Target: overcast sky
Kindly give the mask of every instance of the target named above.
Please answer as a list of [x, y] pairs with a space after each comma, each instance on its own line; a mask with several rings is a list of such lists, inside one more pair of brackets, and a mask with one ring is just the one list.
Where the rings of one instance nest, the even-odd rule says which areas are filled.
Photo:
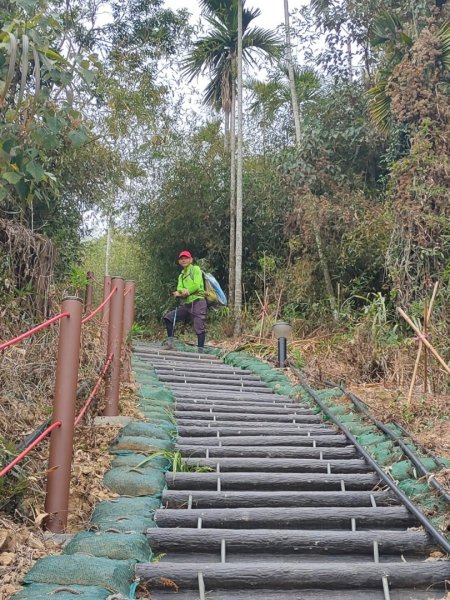
[[[247, 4], [248, 8], [260, 8], [261, 14], [254, 22], [255, 25], [267, 28], [274, 28], [284, 22], [284, 0], [247, 0]], [[197, 21], [200, 12], [198, 0], [165, 0], [167, 6], [173, 9], [187, 8], [193, 15], [193, 20]], [[290, 11], [307, 4], [309, 0], [289, 0], [289, 7]]]

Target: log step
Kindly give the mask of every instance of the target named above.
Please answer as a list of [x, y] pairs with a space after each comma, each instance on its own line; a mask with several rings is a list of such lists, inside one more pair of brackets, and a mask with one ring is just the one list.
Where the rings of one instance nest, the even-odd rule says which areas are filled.
[[234, 396], [237, 393], [256, 393], [259, 395], [263, 395], [272, 396], [273, 392], [271, 389], [264, 387], [258, 387], [251, 385], [230, 386], [226, 384], [219, 384], [213, 385], [202, 380], [202, 383], [171, 383], [170, 388], [175, 392], [180, 389], [189, 390], [194, 395], [203, 392], [220, 391]]
[[281, 473], [285, 472], [300, 473], [308, 472], [321, 473], [367, 473], [372, 471], [371, 467], [362, 459], [342, 460], [289, 459], [283, 458], [278, 459], [246, 458], [185, 458], [184, 461], [187, 465], [198, 467], [209, 467], [211, 470], [223, 472], [242, 472], [246, 471], [271, 473], [272, 472]]
[[176, 398], [183, 401], [200, 402], [213, 402], [218, 401], [227, 403], [238, 404], [244, 402], [254, 405], [260, 405], [261, 404], [275, 406], [293, 405], [294, 407], [297, 405], [292, 403], [292, 398], [276, 394], [263, 394], [251, 393], [244, 391], [237, 391], [232, 395], [224, 393], [220, 391], [206, 390], [199, 391], [194, 395], [190, 392], [186, 391], [184, 386], [180, 386], [175, 389], [172, 385], [171, 388]]
[[[353, 590], [334, 590], [331, 595], [329, 590], [320, 590], [314, 591], [308, 590], [298, 592], [294, 590], [289, 590], [289, 600], [387, 600], [384, 592], [380, 590], [365, 590], [359, 595]], [[207, 590], [207, 600], [286, 600], [286, 591], [274, 590], [259, 590], [255, 591], [243, 590], [233, 590], [233, 594], [231, 599], [229, 590], [219, 590], [211, 591]], [[406, 589], [390, 590], [390, 600], [447, 600], [445, 595], [441, 592], [427, 591], [429, 592], [413, 591]], [[152, 590], [151, 600], [199, 600], [199, 591], [184, 591]]]
[[221, 435], [228, 436], [237, 435], [241, 436], [262, 435], [300, 435], [304, 436], [313, 435], [328, 435], [338, 433], [330, 427], [320, 425], [302, 424], [304, 425], [284, 424], [280, 429], [280, 424], [274, 423], [232, 422], [234, 421], [203, 421], [183, 419], [177, 419], [178, 430], [178, 434], [183, 437], [198, 436], [213, 436], [217, 437], [217, 430]]
[[269, 563], [219, 564], [215, 563], [209, 564], [190, 563], [180, 564], [161, 561], [162, 562], [136, 564], [136, 574], [143, 582], [160, 589], [169, 580], [183, 590], [187, 589], [198, 590], [200, 571], [206, 588], [224, 588], [228, 590], [242, 589], [243, 585], [248, 589], [270, 589], [275, 580], [280, 589], [290, 590], [317, 589], [342, 590], [347, 589], [360, 590], [381, 588], [383, 578], [386, 576], [392, 588], [433, 586], [434, 590], [439, 589], [445, 592], [445, 582], [450, 579], [450, 563], [435, 561], [423, 562], [419, 561], [373, 564], [365, 562], [359, 563], [333, 563], [331, 571], [327, 563], [287, 564], [276, 562]]
[[277, 404], [261, 403], [254, 403], [250, 405], [247, 402], [245, 405], [232, 401], [216, 401], [192, 400], [188, 402], [183, 402], [179, 400], [176, 403], [176, 408], [180, 413], [180, 417], [184, 411], [196, 411], [210, 413], [212, 409], [221, 412], [234, 413], [237, 411], [241, 412], [245, 411], [248, 414], [255, 414], [259, 415], [266, 414], [272, 414], [279, 415], [294, 412], [298, 414], [316, 414], [312, 409], [304, 408], [299, 405], [281, 403]]
[[224, 446], [210, 445], [211, 439], [209, 438], [205, 445], [191, 444], [191, 438], [181, 438], [187, 443], [182, 443], [178, 440], [175, 449], [180, 451], [186, 457], [192, 457], [196, 456], [207, 457], [251, 457], [290, 458], [315, 458], [320, 460], [321, 456], [324, 460], [332, 458], [353, 458], [357, 456], [356, 449], [352, 446], [335, 447], [331, 446], [324, 447], [300, 446], [295, 447], [283, 446], [262, 446], [258, 447], [234, 445]]
[[238, 377], [258, 379], [252, 372], [237, 368], [229, 367], [222, 365], [208, 365], [204, 364], [196, 365], [196, 364], [184, 366], [176, 365], [168, 365], [166, 360], [156, 364], [155, 361], [152, 361], [155, 371], [162, 374], [174, 373], [182, 375], [193, 374], [215, 373], [229, 375], [235, 375]]
[[176, 417], [180, 416], [184, 419], [200, 419], [205, 421], [212, 420], [234, 421], [239, 421], [251, 423], [252, 422], [262, 423], [266, 422], [271, 423], [284, 423], [288, 424], [303, 423], [324, 423], [318, 414], [299, 414], [295, 413], [274, 415], [275, 414], [252, 414], [237, 411], [233, 413], [215, 411], [206, 413], [194, 410], [181, 412], [176, 409], [175, 412]]
[[413, 518], [404, 506], [391, 506], [371, 508], [367, 507], [325, 507], [294, 508], [272, 508], [269, 512], [264, 508], [199, 509], [182, 510], [172, 509], [158, 509], [155, 513], [155, 521], [159, 527], [188, 527], [197, 528], [201, 518], [201, 526], [206, 528], [275, 529], [312, 529], [316, 528], [358, 530], [370, 528], [398, 528], [403, 529], [416, 523]]
[[219, 436], [215, 440], [208, 437], [197, 437], [193, 438], [187, 437], [178, 437], [178, 444], [182, 445], [219, 446], [299, 446], [314, 447], [319, 446], [323, 447], [328, 446], [344, 446], [348, 445], [348, 441], [344, 435], [337, 434], [335, 435], [321, 435], [316, 438], [313, 436], [276, 436], [272, 435], [260, 436], [244, 436], [240, 437], [232, 436]]
[[227, 491], [236, 490], [258, 490], [315, 491], [323, 491], [328, 490], [332, 491], [347, 490], [372, 490], [379, 482], [379, 477], [373, 473], [364, 473], [360, 474], [350, 473], [341, 474], [299, 473], [262, 473], [249, 471], [250, 472], [212, 473], [183, 472], [175, 474], [171, 472], [166, 473], [166, 483], [172, 489], [222, 489]]
[[159, 349], [155, 347], [150, 348], [147, 346], [136, 344], [138, 345], [133, 345], [134, 354], [141, 355], [151, 358], [169, 358], [176, 361], [181, 360], [185, 361], [189, 360], [205, 362], [212, 362], [220, 364], [223, 364], [222, 360], [210, 354], [200, 354], [192, 352], [186, 352], [175, 350], [169, 350]]
[[198, 384], [203, 386], [207, 385], [224, 387], [223, 386], [233, 388], [257, 388], [263, 390], [268, 389], [266, 384], [255, 378], [250, 380], [233, 377], [228, 378], [225, 376], [212, 377], [211, 375], [205, 375], [202, 377], [198, 377], [191, 375], [187, 376], [171, 374], [171, 375], [160, 374], [159, 377], [160, 381], [164, 382], [177, 384], [184, 383], [190, 386]]
[[147, 531], [147, 536], [153, 552], [185, 552], [187, 547], [191, 552], [203, 552], [216, 553], [220, 556], [223, 542], [225, 542], [226, 556], [230, 552], [257, 552], [274, 554], [291, 552], [296, 561], [299, 554], [365, 554], [374, 557], [374, 542], [377, 542], [380, 556], [394, 554], [400, 556], [403, 552], [413, 556], [433, 551], [437, 547], [429, 535], [421, 531], [392, 531], [388, 530], [366, 531], [326, 531], [322, 530], [292, 531], [269, 529], [243, 530], [226, 529], [152, 528]]
[[188, 490], [184, 491], [166, 489], [162, 495], [162, 505], [172, 508], [185, 509], [191, 504], [193, 508], [203, 509], [208, 508], [249, 508], [300, 507], [371, 507], [374, 503], [377, 507], [398, 505], [398, 501], [392, 492], [366, 491], [342, 492], [287, 492], [283, 491], [269, 492], [225, 492]]

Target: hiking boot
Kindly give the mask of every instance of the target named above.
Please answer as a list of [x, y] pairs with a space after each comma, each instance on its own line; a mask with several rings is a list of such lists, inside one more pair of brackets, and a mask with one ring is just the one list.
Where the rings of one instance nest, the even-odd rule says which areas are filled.
[[197, 349], [197, 353], [199, 354], [203, 354], [205, 352], [204, 347], [198, 347]]
[[168, 337], [166, 341], [161, 345], [161, 349], [166, 350], [175, 350], [174, 338], [172, 337]]

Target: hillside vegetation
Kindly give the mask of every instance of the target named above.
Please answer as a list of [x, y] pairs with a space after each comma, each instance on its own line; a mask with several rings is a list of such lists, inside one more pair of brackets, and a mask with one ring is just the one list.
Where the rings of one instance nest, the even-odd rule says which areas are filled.
[[[0, 0], [0, 340], [6, 340], [57, 312], [64, 294], [83, 294], [88, 269], [100, 284], [105, 272], [137, 281], [137, 334], [162, 337], [161, 314], [174, 304], [170, 294], [178, 275], [177, 252], [189, 248], [204, 269], [212, 272], [230, 295], [230, 306], [209, 316], [209, 341], [275, 360], [272, 323], [283, 318], [294, 326], [289, 355], [317, 386], [324, 380], [342, 381], [363, 397], [378, 416], [398, 420], [434, 451], [450, 456], [450, 378], [444, 366], [424, 352], [413, 377], [419, 339], [397, 310], [402, 307], [421, 331], [428, 311], [427, 338], [447, 365], [450, 360], [450, 4], [444, 1], [352, 0], [312, 0], [301, 8], [291, 0], [289, 36], [284, 25], [268, 30], [258, 26], [258, 0], [244, 2], [243, 123], [237, 119], [238, 0], [201, 0], [201, 26], [192, 24], [187, 10], [168, 10], [163, 0], [90, 2], [83, 0]], [[16, 452], [16, 445], [50, 414], [56, 332], [0, 355], [0, 463]], [[0, 489], [0, 509], [19, 522], [34, 522], [44, 474], [32, 459], [13, 493]], [[96, 375], [98, 331], [89, 332], [82, 376], [90, 383]]]

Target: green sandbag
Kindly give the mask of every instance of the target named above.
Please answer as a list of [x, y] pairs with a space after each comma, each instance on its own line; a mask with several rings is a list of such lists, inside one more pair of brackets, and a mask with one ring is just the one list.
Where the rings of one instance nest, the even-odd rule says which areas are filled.
[[140, 408], [139, 410], [145, 418], [147, 423], [154, 424], [159, 426], [161, 425], [167, 428], [170, 426], [176, 430], [176, 423], [174, 419], [169, 412], [162, 413], [151, 409], [144, 408]]
[[369, 447], [368, 450], [377, 463], [383, 466], [388, 466], [392, 465], [400, 460], [403, 456], [402, 450], [392, 442], [388, 440], [386, 440], [379, 444], [374, 444]]
[[175, 402], [168, 403], [165, 401], [160, 401], [152, 399], [140, 398], [137, 403], [138, 407], [141, 412], [146, 411], [148, 412], [151, 411], [159, 413], [161, 417], [167, 418], [168, 416], [172, 415], [175, 408]]
[[66, 585], [46, 584], [35, 583], [27, 586], [17, 594], [13, 596], [13, 600], [102, 600], [106, 600], [111, 595], [111, 591], [106, 589], [95, 586]]
[[75, 554], [81, 554], [118, 560], [136, 560], [140, 562], [148, 562], [151, 558], [151, 551], [146, 537], [142, 534], [111, 533], [105, 532], [80, 532], [64, 547], [64, 554], [72, 555]]
[[131, 422], [124, 427], [121, 431], [121, 436], [137, 436], [154, 437], [160, 439], [170, 440], [176, 432], [176, 428], [172, 424], [162, 425], [153, 425], [148, 423], [138, 422]]
[[111, 519], [121, 519], [133, 516], [139, 516], [148, 517], [153, 516], [154, 511], [161, 507], [161, 500], [160, 496], [153, 496], [149, 497], [121, 497], [113, 500], [103, 501], [98, 503], [95, 508], [91, 520], [92, 523], [96, 523], [99, 521]]
[[112, 443], [110, 451], [111, 454], [122, 454], [126, 452], [144, 452], [147, 454], [160, 450], [169, 449], [174, 446], [172, 440], [164, 440], [151, 437], [137, 436], [121, 436]]
[[343, 415], [347, 414], [348, 410], [346, 407], [342, 406], [338, 406], [330, 405], [332, 406], [327, 406], [328, 411], [333, 415], [338, 417], [339, 419], [341, 415]]
[[130, 583], [133, 579], [135, 561], [119, 561], [82, 555], [63, 555], [45, 557], [36, 563], [24, 578], [24, 583], [50, 583], [62, 585], [97, 585], [116, 593], [120, 593], [127, 596], [130, 590]]
[[161, 402], [166, 402], [168, 405], [174, 401], [174, 395], [168, 390], [161, 386], [142, 385], [138, 392], [138, 396], [142, 398], [151, 399], [157, 400]]
[[429, 489], [427, 484], [418, 482], [416, 479], [407, 479], [400, 482], [398, 486], [403, 492], [410, 497], [414, 498], [428, 493]]
[[172, 400], [163, 400], [152, 398], [142, 397], [138, 399], [137, 404], [140, 409], [151, 410], [155, 408], [160, 411], [173, 411], [175, 407], [175, 402]]
[[331, 388], [327, 389], [319, 390], [316, 392], [320, 399], [323, 400], [333, 399], [342, 397], [344, 394], [340, 388]]
[[173, 406], [161, 405], [157, 405], [151, 402], [140, 399], [138, 403], [139, 408], [140, 412], [151, 413], [157, 417], [164, 420], [170, 420], [173, 416], [174, 404]]
[[269, 385], [277, 394], [289, 396], [292, 392], [293, 390], [293, 386], [289, 384], [280, 384], [278, 383], [273, 385]]
[[154, 469], [136, 470], [121, 467], [112, 469], [105, 474], [103, 481], [107, 488], [120, 495], [139, 496], [159, 495], [165, 484], [165, 477], [163, 471]]
[[362, 445], [366, 447], [375, 444], [380, 444], [386, 441], [386, 437], [383, 435], [375, 432], [375, 428], [372, 428], [372, 432], [358, 436], [357, 437], [357, 441]]
[[147, 454], [128, 453], [121, 455], [117, 455], [112, 463], [111, 468], [121, 467], [136, 468], [140, 470], [149, 469], [157, 469], [163, 471], [165, 471], [169, 469], [171, 465], [171, 461], [167, 458], [156, 453], [147, 455]]
[[157, 527], [153, 517], [151, 518], [146, 518], [135, 516], [133, 517], [125, 518], [114, 523], [107, 521], [103, 521], [96, 524], [96, 528], [102, 531], [117, 533], [140, 533], [145, 534], [150, 529]]

